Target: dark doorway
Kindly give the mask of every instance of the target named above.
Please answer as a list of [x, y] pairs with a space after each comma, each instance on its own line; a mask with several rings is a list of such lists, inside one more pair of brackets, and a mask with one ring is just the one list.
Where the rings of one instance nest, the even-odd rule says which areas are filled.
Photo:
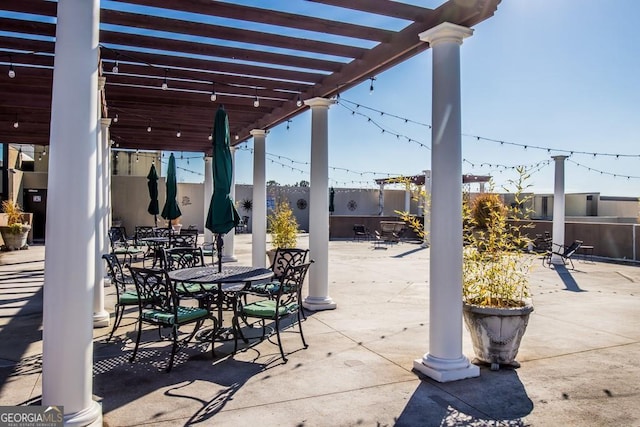
[[24, 211], [27, 212], [33, 213], [33, 220], [32, 229], [34, 241], [44, 242], [45, 236], [46, 210], [47, 189], [25, 189], [23, 196]]

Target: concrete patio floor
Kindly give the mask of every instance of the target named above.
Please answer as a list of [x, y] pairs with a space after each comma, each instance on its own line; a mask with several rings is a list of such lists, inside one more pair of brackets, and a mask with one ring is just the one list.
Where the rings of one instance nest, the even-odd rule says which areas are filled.
[[[535, 308], [519, 352], [520, 368], [493, 371], [481, 366], [481, 377], [444, 384], [420, 377], [412, 371], [413, 361], [428, 351], [429, 307], [429, 250], [407, 242], [375, 250], [371, 242], [331, 241], [329, 257], [329, 292], [338, 309], [309, 314], [303, 325], [309, 348], [304, 351], [298, 333], [284, 333], [285, 350], [291, 352], [288, 363], [283, 364], [276, 345], [264, 341], [232, 356], [233, 343], [216, 344], [217, 359], [212, 359], [210, 349], [193, 342], [179, 353], [172, 373], [163, 372], [170, 350], [167, 342], [156, 343], [157, 333], [150, 330], [143, 337], [142, 349], [134, 363], [129, 363], [136, 311], [129, 310], [113, 341], [105, 344], [110, 328], [94, 329], [94, 394], [102, 400], [105, 426], [164, 426], [187, 425], [245, 426], [254, 423], [272, 426], [640, 426], [640, 268], [628, 265], [574, 260], [576, 269], [562, 272], [542, 267], [536, 259], [531, 281]], [[37, 402], [41, 394], [43, 246], [33, 246], [27, 250], [0, 253], [0, 406]], [[236, 235], [235, 251], [241, 265], [251, 263], [251, 234]], [[105, 308], [112, 313], [115, 288], [107, 287]], [[465, 356], [474, 358], [467, 330], [463, 334]], [[302, 236], [300, 246], [308, 245], [307, 236]]]

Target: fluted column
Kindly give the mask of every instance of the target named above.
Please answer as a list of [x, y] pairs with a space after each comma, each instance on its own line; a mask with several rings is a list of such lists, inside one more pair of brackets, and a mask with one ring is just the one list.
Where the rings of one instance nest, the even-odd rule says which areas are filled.
[[461, 104], [460, 73], [460, 46], [464, 38], [472, 35], [473, 31], [468, 28], [446, 22], [418, 35], [422, 41], [430, 43], [433, 56], [432, 99], [432, 158], [431, 243], [430, 266], [429, 351], [420, 359], [414, 360], [414, 369], [438, 381], [444, 382], [479, 376], [479, 368], [471, 363], [462, 353], [462, 180]]
[[252, 244], [252, 265], [255, 267], [266, 267], [266, 235], [267, 231], [266, 188], [266, 131], [259, 129], [255, 129], [250, 132], [254, 139], [253, 181], [253, 191]]
[[[223, 262], [237, 262], [238, 260], [235, 254], [235, 228], [232, 228], [229, 232], [224, 235], [223, 254]], [[236, 194], [235, 187], [236, 187], [235, 182], [236, 175], [235, 170], [235, 159], [236, 147], [230, 147], [231, 158], [233, 166], [232, 169], [232, 176], [231, 187], [230, 191], [231, 199], [236, 203], [235, 192]]]
[[[560, 155], [551, 157], [555, 162], [555, 174], [554, 189], [553, 212], [552, 235], [553, 249], [555, 250], [564, 246], [565, 236], [565, 159], [569, 156]], [[551, 264], [564, 264], [564, 260], [559, 255], [553, 254], [551, 260]]]
[[99, 0], [59, 0], [57, 4], [56, 34], [52, 94], [50, 141], [50, 159], [46, 232], [43, 316], [42, 406], [64, 405], [64, 426], [102, 425], [102, 410], [100, 405], [92, 399], [93, 333], [92, 322], [95, 273], [96, 195], [96, 161], [98, 122], [98, 60]]
[[328, 176], [328, 110], [333, 101], [328, 99], [317, 97], [304, 102], [311, 107], [311, 145], [310, 169], [309, 233], [309, 242], [310, 256], [315, 262], [309, 271], [309, 294], [303, 302], [304, 307], [314, 311], [332, 309], [336, 309], [336, 304], [329, 295], [328, 270], [329, 225]]

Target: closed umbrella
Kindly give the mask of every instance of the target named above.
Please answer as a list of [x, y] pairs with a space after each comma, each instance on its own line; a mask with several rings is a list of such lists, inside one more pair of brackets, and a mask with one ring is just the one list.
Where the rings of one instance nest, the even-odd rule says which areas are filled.
[[176, 199], [177, 195], [176, 168], [174, 153], [171, 153], [168, 163], [166, 181], [166, 200], [161, 215], [164, 219], [169, 220], [169, 228], [171, 224], [171, 220], [181, 217], [181, 212]]
[[335, 191], [333, 187], [331, 187], [329, 193], [329, 212], [333, 213], [335, 211], [334, 202], [335, 195]]
[[154, 216], [154, 223], [157, 227], [157, 216], [159, 213], [158, 190], [157, 181], [158, 181], [158, 177], [155, 166], [153, 163], [147, 176], [148, 182], [148, 186], [150, 201], [148, 208], [148, 213]]
[[218, 253], [219, 271], [221, 271], [222, 257], [222, 236], [238, 225], [240, 218], [231, 196], [231, 190], [233, 171], [232, 159], [229, 145], [230, 141], [228, 118], [226, 111], [221, 105], [215, 115], [213, 131], [213, 174], [214, 188], [205, 225], [212, 233], [216, 234], [216, 240]]

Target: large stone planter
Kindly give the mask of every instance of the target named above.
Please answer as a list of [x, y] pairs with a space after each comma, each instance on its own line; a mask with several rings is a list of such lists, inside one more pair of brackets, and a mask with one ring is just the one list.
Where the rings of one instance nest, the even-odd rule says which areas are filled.
[[13, 232], [11, 227], [7, 226], [0, 226], [0, 233], [4, 242], [4, 245], [7, 250], [17, 250], [28, 247], [27, 242], [28, 234], [31, 228], [31, 225], [22, 225], [21, 231], [17, 233]]
[[515, 360], [518, 353], [520, 343], [526, 329], [530, 314], [533, 310], [533, 306], [529, 303], [523, 307], [517, 308], [499, 308], [471, 305], [464, 303], [463, 308], [464, 319], [471, 336], [476, 357], [481, 362], [491, 364], [491, 370], [498, 370], [501, 365], [520, 366]]

